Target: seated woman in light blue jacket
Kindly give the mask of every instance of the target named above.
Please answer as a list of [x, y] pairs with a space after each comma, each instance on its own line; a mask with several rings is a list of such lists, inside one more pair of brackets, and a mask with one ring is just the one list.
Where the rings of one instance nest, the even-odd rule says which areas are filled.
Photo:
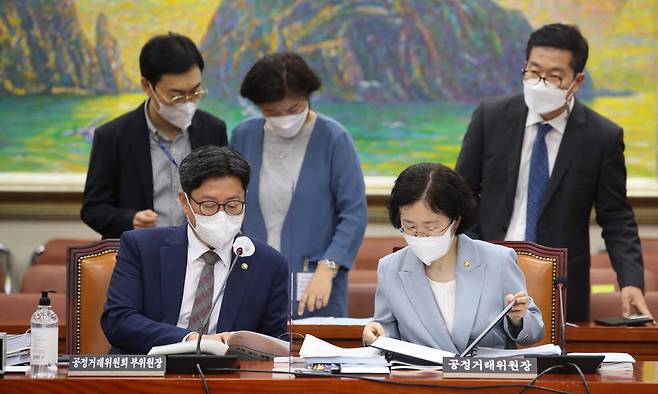
[[455, 353], [461, 353], [510, 302], [516, 299], [516, 304], [500, 324], [484, 337], [479, 346], [502, 348], [531, 344], [543, 338], [543, 323], [540, 311], [526, 292], [525, 278], [517, 263], [517, 255], [512, 249], [472, 239], [462, 233], [476, 222], [477, 203], [466, 181], [452, 170], [440, 164], [424, 163], [413, 165], [402, 172], [396, 180], [388, 203], [389, 217], [392, 224], [401, 231], [408, 246], [383, 258], [379, 261], [374, 320], [366, 326], [363, 333], [363, 341], [369, 345], [378, 336], [386, 336]]
[[288, 260], [295, 275], [293, 288], [297, 302], [295, 306], [296, 315], [311, 316], [347, 316], [347, 275], [362, 241], [367, 221], [367, 211], [364, 180], [356, 150], [349, 134], [338, 122], [310, 109], [310, 95], [321, 87], [321, 81], [299, 55], [292, 53], [278, 53], [266, 56], [253, 65], [243, 80], [240, 93], [258, 107], [263, 116], [246, 120], [233, 129], [230, 145], [245, 156], [250, 163], [253, 172], [252, 181], [247, 192], [243, 229], [246, 234], [264, 241], [282, 253]]

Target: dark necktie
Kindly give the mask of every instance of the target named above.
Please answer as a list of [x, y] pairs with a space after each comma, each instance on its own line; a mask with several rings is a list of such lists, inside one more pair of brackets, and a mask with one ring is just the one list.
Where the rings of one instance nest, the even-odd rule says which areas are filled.
[[[201, 256], [205, 263], [201, 273], [196, 291], [195, 298], [192, 311], [189, 318], [188, 329], [192, 331], [199, 331], [205, 323], [209, 314], [213, 300], [214, 284], [214, 270], [215, 264], [221, 260], [219, 256], [213, 251], [209, 250]], [[206, 328], [202, 334], [207, 334], [207, 326]]]
[[544, 200], [545, 193], [549, 182], [549, 166], [547, 148], [545, 136], [553, 128], [547, 123], [540, 123], [537, 128], [537, 136], [532, 148], [530, 163], [527, 196], [527, 210], [525, 236], [526, 241], [537, 242], [537, 226]]

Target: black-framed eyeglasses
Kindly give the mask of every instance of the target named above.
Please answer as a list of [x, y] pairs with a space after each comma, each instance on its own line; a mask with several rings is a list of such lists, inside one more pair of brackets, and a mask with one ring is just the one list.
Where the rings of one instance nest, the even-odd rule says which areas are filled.
[[414, 236], [419, 236], [425, 237], [442, 235], [446, 230], [450, 228], [454, 221], [453, 218], [448, 225], [441, 229], [436, 227], [427, 227], [419, 232], [416, 228], [406, 228], [402, 226], [398, 229], [401, 233]]
[[542, 80], [547, 87], [555, 89], [559, 89], [562, 84], [563, 80], [561, 76], [555, 75], [548, 75], [545, 77], [543, 77], [536, 71], [523, 68], [522, 73], [524, 82], [530, 85], [537, 85]]
[[198, 88], [188, 95], [177, 95], [172, 97], [168, 97], [161, 92], [161, 91], [156, 88], [154, 88], [161, 96], [167, 100], [169, 104], [176, 106], [184, 103], [189, 101], [193, 102], [197, 102], [204, 98], [208, 94], [208, 90], [203, 86]]
[[211, 216], [215, 214], [222, 208], [227, 215], [236, 216], [242, 214], [244, 208], [245, 202], [238, 200], [230, 200], [224, 203], [218, 203], [214, 201], [203, 201], [199, 202], [194, 199], [190, 194], [189, 198], [193, 201], [199, 206], [199, 210], [202, 215], [207, 216]]

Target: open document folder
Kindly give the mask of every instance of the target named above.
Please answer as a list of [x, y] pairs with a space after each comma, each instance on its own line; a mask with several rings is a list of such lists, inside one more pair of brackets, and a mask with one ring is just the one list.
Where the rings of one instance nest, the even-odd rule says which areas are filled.
[[379, 336], [370, 346], [382, 350], [387, 354], [389, 359], [413, 365], [442, 365], [443, 357], [455, 357], [454, 353], [449, 352], [429, 347], [395, 339], [387, 337]]
[[[237, 331], [232, 333], [228, 339], [226, 344], [217, 340], [211, 339], [202, 339], [199, 344], [201, 353], [221, 356], [226, 355], [236, 355], [240, 359], [263, 360], [271, 360], [275, 357], [280, 356], [287, 356], [289, 352], [289, 343], [285, 341], [259, 333], [248, 331]], [[153, 347], [148, 354], [153, 355], [192, 354], [196, 353], [197, 341], [186, 341], [172, 344]]]
[[349, 348], [342, 348], [329, 343], [311, 335], [307, 334], [300, 350], [299, 355], [309, 364], [321, 364], [319, 363], [334, 364], [367, 365], [376, 366], [387, 366], [388, 362], [381, 354], [379, 350], [371, 347]]

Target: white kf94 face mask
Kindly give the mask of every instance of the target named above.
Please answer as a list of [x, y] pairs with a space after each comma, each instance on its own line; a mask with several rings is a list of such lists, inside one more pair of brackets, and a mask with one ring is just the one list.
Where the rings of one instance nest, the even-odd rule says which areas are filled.
[[530, 110], [538, 114], [546, 114], [554, 111], [566, 104], [567, 100], [568, 89], [564, 90], [555, 88], [551, 88], [540, 82], [534, 85], [529, 84], [524, 81], [524, 99], [526, 104]]
[[277, 136], [284, 138], [292, 138], [298, 134], [302, 129], [309, 112], [309, 107], [307, 106], [305, 110], [299, 114], [271, 117], [266, 117], [266, 125], [265, 130]]
[[190, 126], [194, 115], [197, 109], [198, 103], [189, 101], [175, 106], [166, 105], [160, 101], [155, 93], [155, 88], [151, 87], [155, 101], [159, 104], [156, 110], [161, 117], [169, 123], [182, 130], [183, 130]]
[[454, 238], [453, 227], [455, 222], [441, 235], [424, 237], [412, 236], [404, 233], [403, 236], [408, 245], [414, 253], [425, 265], [429, 266], [434, 261], [446, 255], [451, 245]]
[[207, 244], [217, 250], [223, 248], [226, 244], [231, 243], [240, 230], [243, 222], [244, 212], [239, 215], [229, 215], [222, 210], [211, 216], [200, 215], [195, 213], [192, 209], [188, 196], [185, 194], [187, 202], [196, 220], [196, 225], [193, 227], [200, 239]]

